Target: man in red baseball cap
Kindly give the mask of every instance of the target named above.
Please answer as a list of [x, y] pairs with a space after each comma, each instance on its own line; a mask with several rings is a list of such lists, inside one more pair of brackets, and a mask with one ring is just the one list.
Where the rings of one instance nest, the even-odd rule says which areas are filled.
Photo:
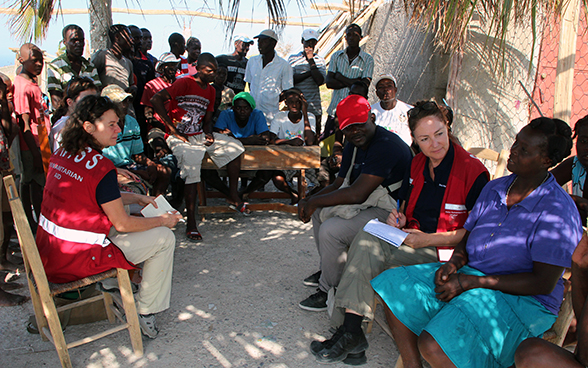
[[347, 250], [358, 231], [364, 227], [367, 222], [375, 218], [385, 221], [390, 210], [396, 207], [399, 189], [412, 157], [409, 147], [396, 135], [375, 124], [376, 119], [366, 98], [358, 95], [350, 95], [338, 104], [336, 112], [341, 130], [348, 142], [343, 151], [341, 168], [335, 181], [319, 192], [299, 202], [299, 218], [304, 222], [313, 221], [314, 236], [320, 257], [320, 271], [304, 280], [304, 285], [318, 287], [317, 292], [300, 303], [300, 308], [311, 311], [322, 311], [327, 309], [327, 296], [329, 291], [338, 285], [347, 257]]

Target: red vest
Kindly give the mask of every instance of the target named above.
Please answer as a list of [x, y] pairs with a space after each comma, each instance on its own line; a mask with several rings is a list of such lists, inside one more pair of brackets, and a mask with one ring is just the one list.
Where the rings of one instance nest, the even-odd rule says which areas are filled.
[[113, 268], [133, 269], [133, 265], [127, 261], [122, 251], [106, 238], [112, 225], [96, 199], [96, 188], [107, 173], [115, 169], [113, 163], [98, 152], [88, 147], [76, 157], [61, 149], [57, 150], [51, 158], [43, 198], [36, 241], [49, 282], [64, 283], [100, 273]]
[[[468, 211], [466, 207], [466, 199], [472, 186], [480, 174], [485, 173], [489, 180], [489, 173], [483, 164], [476, 158], [466, 151], [459, 145], [452, 143], [454, 150], [454, 157], [441, 208], [437, 228], [437, 232], [444, 232], [453, 231], [462, 228], [468, 216]], [[410, 179], [411, 188], [406, 210], [407, 224], [414, 220], [413, 215], [414, 209], [424, 184], [424, 177], [423, 172], [428, 158], [422, 153], [420, 153], [412, 159]], [[442, 249], [453, 248], [454, 247], [440, 247], [436, 250]]]

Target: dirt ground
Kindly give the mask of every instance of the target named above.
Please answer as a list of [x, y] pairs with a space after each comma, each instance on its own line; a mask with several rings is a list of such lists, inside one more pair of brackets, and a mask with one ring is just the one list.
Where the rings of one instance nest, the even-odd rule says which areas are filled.
[[[175, 231], [177, 239], [171, 305], [170, 309], [157, 315], [160, 334], [154, 341], [144, 337], [144, 356], [139, 358], [133, 355], [128, 334], [124, 332], [69, 350], [74, 367], [319, 367], [309, 350], [311, 340], [331, 337], [327, 312], [308, 312], [299, 308], [298, 303], [315, 291], [303, 285], [301, 280], [318, 270], [318, 257], [310, 224], [302, 224], [293, 214], [276, 212], [255, 212], [249, 217], [236, 214], [209, 215], [199, 226], [205, 240], [199, 243], [190, 242], [184, 237], [185, 227], [181, 223]], [[30, 300], [24, 306], [0, 308], [0, 367], [59, 367], [59, 361], [53, 345], [26, 331], [25, 324], [33, 310]], [[366, 367], [394, 366], [398, 355], [395, 343], [375, 323], [372, 333], [367, 336], [370, 345]], [[84, 333], [95, 333], [109, 323], [104, 321], [87, 325], [66, 327], [66, 341], [72, 341]], [[20, 293], [29, 293], [25, 288]]]

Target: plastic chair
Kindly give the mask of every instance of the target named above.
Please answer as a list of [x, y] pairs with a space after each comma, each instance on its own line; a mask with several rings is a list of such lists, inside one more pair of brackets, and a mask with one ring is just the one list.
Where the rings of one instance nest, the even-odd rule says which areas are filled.
[[[25, 267], [27, 279], [35, 314], [38, 330], [44, 341], [49, 340], [55, 345], [62, 367], [72, 367], [68, 349], [88, 343], [122, 330], [127, 329], [129, 333], [134, 353], [138, 356], [143, 356], [143, 347], [141, 333], [135, 303], [127, 270], [114, 268], [108, 271], [71, 282], [62, 284], [49, 283], [29, 224], [12, 175], [3, 178], [17, 232]], [[78, 307], [103, 299], [108, 318], [111, 323], [115, 323], [115, 316], [120, 320], [121, 324], [107, 330], [70, 343], [66, 343], [59, 317], [58, 312]], [[57, 308], [53, 296], [86, 286], [110, 277], [117, 277], [121, 299], [117, 304], [122, 304], [126, 317], [126, 322], [122, 313], [113, 303], [113, 296], [108, 293], [85, 299]]]

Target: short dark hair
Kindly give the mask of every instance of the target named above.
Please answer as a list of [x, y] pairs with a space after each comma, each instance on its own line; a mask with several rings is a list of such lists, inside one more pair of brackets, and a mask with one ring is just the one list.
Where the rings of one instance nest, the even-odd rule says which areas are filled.
[[358, 32], [361, 37], [362, 35], [362, 30], [360, 26], [357, 24], [353, 23], [346, 27], [346, 31], [351, 30], [349, 29], [354, 29]]
[[205, 65], [211, 65], [218, 66], [218, 61], [217, 63], [215, 56], [210, 53], [203, 53], [199, 55], [197, 62], [197, 66]]
[[143, 32], [147, 32], [151, 33], [149, 29], [145, 28], [143, 28], [139, 29]]
[[129, 29], [126, 25], [120, 24], [115, 24], [110, 27], [108, 33], [111, 43], [115, 43], [115, 37], [121, 33], [126, 30], [130, 35], [130, 31]]
[[62, 31], [62, 39], [65, 40], [67, 32], [69, 31], [73, 31], [73, 30], [82, 32], [83, 33], [84, 33], [83, 29], [79, 26], [75, 24], [70, 24], [66, 26], [65, 26]]
[[192, 44], [197, 42], [201, 44], [201, 42], [198, 38], [194, 37], [189, 37], [187, 41], [186, 42], [186, 47], [188, 47]]
[[168, 41], [170, 48], [174, 43], [178, 43], [185, 42], [185, 41], [184, 37], [180, 34], [176, 32], [174, 33], [173, 33], [169, 36]]
[[572, 137], [572, 130], [568, 124], [560, 119], [544, 117], [540, 117], [532, 120], [528, 125], [531, 128], [544, 134], [547, 141], [543, 148], [545, 151], [548, 158], [552, 161], [550, 167], [554, 166], [570, 155], [573, 144]]

